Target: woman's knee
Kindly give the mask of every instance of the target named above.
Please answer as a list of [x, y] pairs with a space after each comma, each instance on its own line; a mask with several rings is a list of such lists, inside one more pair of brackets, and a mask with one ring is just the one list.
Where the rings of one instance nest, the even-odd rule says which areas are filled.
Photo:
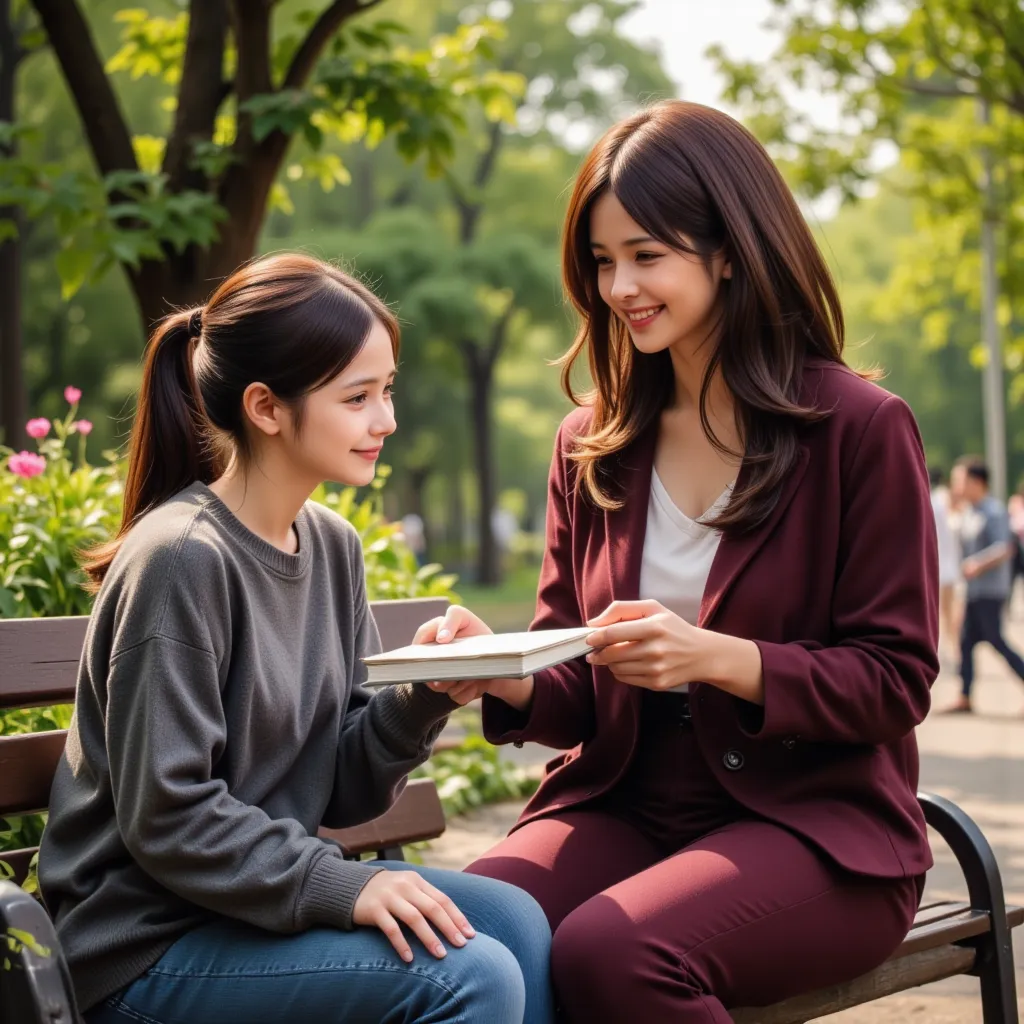
[[516, 950], [530, 948], [547, 961], [551, 944], [551, 931], [546, 914], [536, 899], [526, 891], [510, 883], [487, 878], [488, 891], [486, 932]]
[[624, 985], [639, 966], [637, 961], [642, 952], [643, 942], [638, 930], [620, 907], [607, 896], [599, 895], [586, 902], [566, 917], [555, 931], [552, 942], [551, 969], [556, 991], [565, 1004], [574, 1005], [585, 992], [584, 1000], [588, 1005], [600, 1004], [607, 1007], [610, 1020], [615, 1017], [614, 1006], [624, 995]]
[[478, 933], [464, 948], [449, 951], [441, 965], [451, 977], [453, 993], [461, 1011], [460, 1018], [470, 1022], [485, 1021], [500, 1024], [522, 1024], [526, 1003], [526, 989], [522, 970], [516, 957], [506, 945], [489, 935]]

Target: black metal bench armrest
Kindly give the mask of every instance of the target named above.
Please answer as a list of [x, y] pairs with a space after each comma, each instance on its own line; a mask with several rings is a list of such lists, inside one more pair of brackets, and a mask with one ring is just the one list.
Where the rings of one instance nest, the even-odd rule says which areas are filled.
[[928, 824], [938, 832], [949, 846], [964, 874], [972, 909], [983, 910], [1005, 921], [1006, 913], [1001, 875], [991, 846], [973, 819], [954, 803], [946, 798], [934, 794], [919, 792], [918, 797]]
[[0, 1018], [21, 1024], [78, 1024], [80, 1019], [68, 970], [53, 925], [42, 906], [30, 895], [9, 881], [0, 881], [0, 926], [3, 932], [3, 944], [0, 950]]
[[1011, 935], [1008, 923], [1001, 874], [991, 846], [974, 820], [953, 802], [935, 794], [919, 792], [918, 797], [927, 823], [939, 833], [952, 851], [964, 875], [972, 909], [987, 912], [990, 917], [990, 932], [978, 941], [971, 941], [978, 951], [978, 959], [972, 973], [980, 976], [983, 1000], [986, 1007], [986, 1022], [990, 1019], [988, 1007], [1016, 1008], [1015, 984]]

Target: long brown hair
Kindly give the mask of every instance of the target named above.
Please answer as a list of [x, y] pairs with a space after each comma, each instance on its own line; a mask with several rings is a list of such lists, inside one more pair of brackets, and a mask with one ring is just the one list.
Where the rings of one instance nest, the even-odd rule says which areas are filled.
[[223, 282], [204, 306], [176, 312], [160, 322], [149, 341], [130, 445], [121, 524], [115, 539], [89, 552], [84, 566], [94, 589], [101, 583], [126, 534], [138, 519], [196, 480], [209, 483], [222, 474], [230, 455], [250, 456], [249, 436], [243, 422], [242, 396], [250, 383], [261, 382], [293, 410], [297, 430], [301, 430], [305, 396], [335, 378], [356, 357], [377, 320], [388, 330], [396, 360], [399, 347], [399, 323], [385, 304], [360, 282], [333, 266], [302, 254], [280, 254], [252, 261]]
[[[842, 363], [844, 319], [834, 281], [784, 180], [759, 142], [739, 122], [712, 108], [680, 101], [665, 101], [638, 113], [612, 127], [593, 147], [575, 181], [563, 233], [563, 277], [565, 287], [582, 320], [579, 332], [562, 361], [562, 387], [575, 404], [593, 408], [589, 433], [576, 439], [577, 484], [599, 508], [619, 508], [624, 501], [615, 484], [619, 454], [652, 426], [675, 395], [670, 352], [642, 353], [633, 346], [626, 327], [599, 295], [596, 261], [590, 247], [590, 215], [596, 200], [610, 191], [645, 232], [673, 249], [701, 258], [709, 268], [713, 256], [723, 251], [732, 268], [732, 279], [723, 281], [717, 343], [711, 352], [700, 392], [699, 418], [708, 440], [723, 453], [743, 457], [745, 474], [714, 525], [738, 533], [762, 522], [777, 502], [781, 484], [798, 459], [798, 428], [828, 413], [799, 403], [802, 372], [808, 355]], [[734, 397], [745, 451], [733, 453], [715, 436], [706, 412], [707, 393], [717, 371]], [[585, 351], [595, 388], [578, 397], [570, 380], [574, 365]]]

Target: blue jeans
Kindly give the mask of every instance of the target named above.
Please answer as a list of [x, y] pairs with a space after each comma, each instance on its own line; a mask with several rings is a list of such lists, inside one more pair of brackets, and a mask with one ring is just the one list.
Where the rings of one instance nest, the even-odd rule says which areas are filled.
[[377, 928], [358, 928], [351, 932], [322, 927], [292, 935], [279, 935], [226, 918], [196, 929], [181, 937], [146, 974], [84, 1015], [88, 1024], [410, 1024], [551, 1024], [554, 1016], [549, 978], [550, 931], [545, 915], [533, 898], [513, 885], [483, 877], [392, 862], [377, 862], [391, 870], [413, 869], [454, 900], [478, 933], [461, 949], [446, 943], [447, 955], [439, 961], [407, 930], [415, 959], [406, 965]]

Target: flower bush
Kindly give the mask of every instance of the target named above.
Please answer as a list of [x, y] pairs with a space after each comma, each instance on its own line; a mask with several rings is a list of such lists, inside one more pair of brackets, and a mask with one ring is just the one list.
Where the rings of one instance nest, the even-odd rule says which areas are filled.
[[86, 438], [92, 426], [88, 421], [76, 419], [80, 391], [69, 387], [64, 394], [75, 398], [63, 420], [31, 419], [25, 430], [37, 442], [38, 452], [16, 452], [0, 446], [0, 618], [88, 614], [93, 598], [82, 588], [85, 578], [78, 564], [79, 553], [109, 538], [119, 525], [122, 490], [122, 467], [113, 451], [104, 453], [102, 463], [93, 467], [86, 459]]

